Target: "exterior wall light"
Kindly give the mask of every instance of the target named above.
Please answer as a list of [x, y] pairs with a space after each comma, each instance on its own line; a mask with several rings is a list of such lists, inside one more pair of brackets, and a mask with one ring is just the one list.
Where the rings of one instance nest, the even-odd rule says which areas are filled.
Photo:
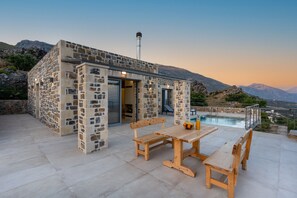
[[122, 71], [121, 73], [122, 75], [126, 75], [128, 73], [126, 71]]
[[167, 86], [168, 90], [170, 86], [169, 85], [168, 83]]

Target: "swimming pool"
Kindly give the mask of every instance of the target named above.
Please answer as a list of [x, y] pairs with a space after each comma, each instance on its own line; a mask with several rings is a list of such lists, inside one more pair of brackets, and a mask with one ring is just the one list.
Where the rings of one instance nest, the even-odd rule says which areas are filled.
[[[245, 122], [244, 118], [230, 117], [214, 116], [210, 115], [206, 115], [206, 116], [201, 117], [201, 123], [213, 125], [230, 126], [228, 127], [244, 128], [245, 126]], [[195, 122], [196, 120], [196, 118], [192, 118], [191, 121]]]

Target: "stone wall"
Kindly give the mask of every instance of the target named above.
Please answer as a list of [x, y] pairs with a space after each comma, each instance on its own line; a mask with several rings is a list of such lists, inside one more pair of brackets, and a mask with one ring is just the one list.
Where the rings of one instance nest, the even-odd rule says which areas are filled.
[[28, 74], [28, 112], [32, 115], [37, 118], [58, 133], [60, 130], [60, 110], [59, 108], [60, 102], [60, 47], [57, 43], [57, 45], [53, 47], [51, 51], [47, 54], [34, 66]]
[[[61, 40], [59, 44], [61, 47], [61, 60], [68, 60], [68, 61], [61, 61], [61, 97], [60, 110], [61, 118], [60, 127], [61, 135], [76, 133], [78, 129], [77, 124], [77, 102], [78, 104], [77, 95], [77, 87], [76, 68], [77, 64], [73, 63], [69, 60], [74, 60], [77, 62], [84, 62], [102, 65], [109, 65], [123, 68], [123, 69], [129, 69], [152, 73], [158, 73], [158, 66], [154, 64], [139, 60], [104, 51], [73, 43]], [[138, 119], [150, 118], [151, 117], [156, 117], [158, 112], [157, 108], [155, 107], [157, 103], [154, 103], [158, 96], [156, 78], [151, 79], [142, 75], [132, 74], [127, 73], [126, 75], [122, 75], [120, 71], [113, 71], [109, 70], [108, 76], [126, 79], [138, 80], [137, 84], [138, 88], [137, 92], [138, 96], [137, 106], [138, 115]]]
[[158, 117], [158, 79], [154, 77], [151, 77], [145, 76], [143, 80], [139, 82], [137, 93], [138, 93], [138, 106], [139, 110], [138, 115], [139, 115], [138, 120], [145, 119], [156, 117]]
[[199, 113], [199, 111], [202, 112], [214, 112], [227, 113], [244, 114], [245, 114], [245, 108], [237, 108], [225, 107], [221, 107], [205, 106], [193, 106], [190, 108], [196, 109]]
[[84, 153], [88, 153], [99, 150], [108, 146], [108, 68], [94, 65], [86, 64], [82, 64], [77, 67], [78, 71], [78, 138], [78, 148], [84, 152]]
[[27, 100], [0, 100], [0, 115], [11, 114], [20, 114], [27, 113]]
[[101, 50], [96, 49], [85, 46], [79, 44], [73, 43], [66, 41], [60, 41], [64, 44], [65, 43], [66, 50], [74, 51], [72, 52], [74, 53], [70, 56], [64, 57], [62, 58], [72, 58], [77, 59], [82, 61], [80, 62], [85, 62], [98, 64], [105, 65], [115, 66], [123, 68], [130, 69], [152, 73], [158, 73], [158, 65], [154, 64], [140, 60], [135, 59], [117, 54], [112, 53]]
[[181, 124], [185, 121], [190, 120], [190, 82], [188, 81], [184, 81], [180, 80], [174, 82], [174, 93], [175, 97], [174, 116], [174, 124], [178, 125]]

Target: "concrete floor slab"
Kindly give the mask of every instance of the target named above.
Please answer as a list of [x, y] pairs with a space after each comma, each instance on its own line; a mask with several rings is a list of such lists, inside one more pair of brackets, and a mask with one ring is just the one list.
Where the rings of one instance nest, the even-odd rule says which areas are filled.
[[[162, 161], [173, 159], [173, 151], [170, 145], [162, 146], [151, 153], [149, 161], [145, 161], [142, 156], [136, 157], [134, 153], [133, 133], [128, 124], [109, 127], [109, 148], [86, 155], [77, 149], [77, 134], [60, 137], [60, 136], [29, 115], [10, 115], [0, 116], [0, 197], [109, 197], [139, 197], [139, 193], [143, 197], [205, 197], [216, 198], [227, 197], [227, 191], [214, 186], [210, 190], [205, 187], [205, 168], [199, 159], [191, 158], [186, 158], [183, 163], [198, 173], [194, 179], [178, 171], [163, 166]], [[250, 157], [247, 171], [240, 170], [235, 193], [235, 197], [296, 197], [297, 171], [296, 167], [297, 159], [297, 141], [282, 135], [254, 132]], [[225, 143], [229, 141], [235, 141], [245, 130], [243, 129], [219, 126], [219, 130], [201, 140], [201, 151], [209, 155]], [[139, 132], [145, 134], [160, 129], [160, 126], [151, 126]], [[173, 118], [168, 116], [166, 126], [172, 126]], [[184, 148], [189, 148], [191, 144], [184, 144]], [[221, 178], [221, 174], [213, 174], [217, 178]]]

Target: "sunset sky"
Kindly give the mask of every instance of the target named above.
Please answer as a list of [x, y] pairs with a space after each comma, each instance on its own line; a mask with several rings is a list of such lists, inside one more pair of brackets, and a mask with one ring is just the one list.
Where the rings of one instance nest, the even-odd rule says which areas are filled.
[[132, 57], [136, 56], [135, 32], [139, 31], [143, 32], [142, 47], [142, 59], [150, 62], [180, 67], [215, 79], [231, 85], [248, 85], [252, 83], [262, 83], [281, 88], [286, 88], [297, 86], [297, 0], [264, 1], [258, 0], [241, 1], [237, 0], [232, 1], [212, 0], [205, 1], [195, 0], [191, 1], [183, 0], [151, 0], [147, 1], [133, 0], [86, 1], [64, 0], [9, 0], [0, 2], [0, 41], [12, 44], [24, 39], [44, 41], [53, 44], [57, 43], [60, 39], [67, 40], [100, 49]]

